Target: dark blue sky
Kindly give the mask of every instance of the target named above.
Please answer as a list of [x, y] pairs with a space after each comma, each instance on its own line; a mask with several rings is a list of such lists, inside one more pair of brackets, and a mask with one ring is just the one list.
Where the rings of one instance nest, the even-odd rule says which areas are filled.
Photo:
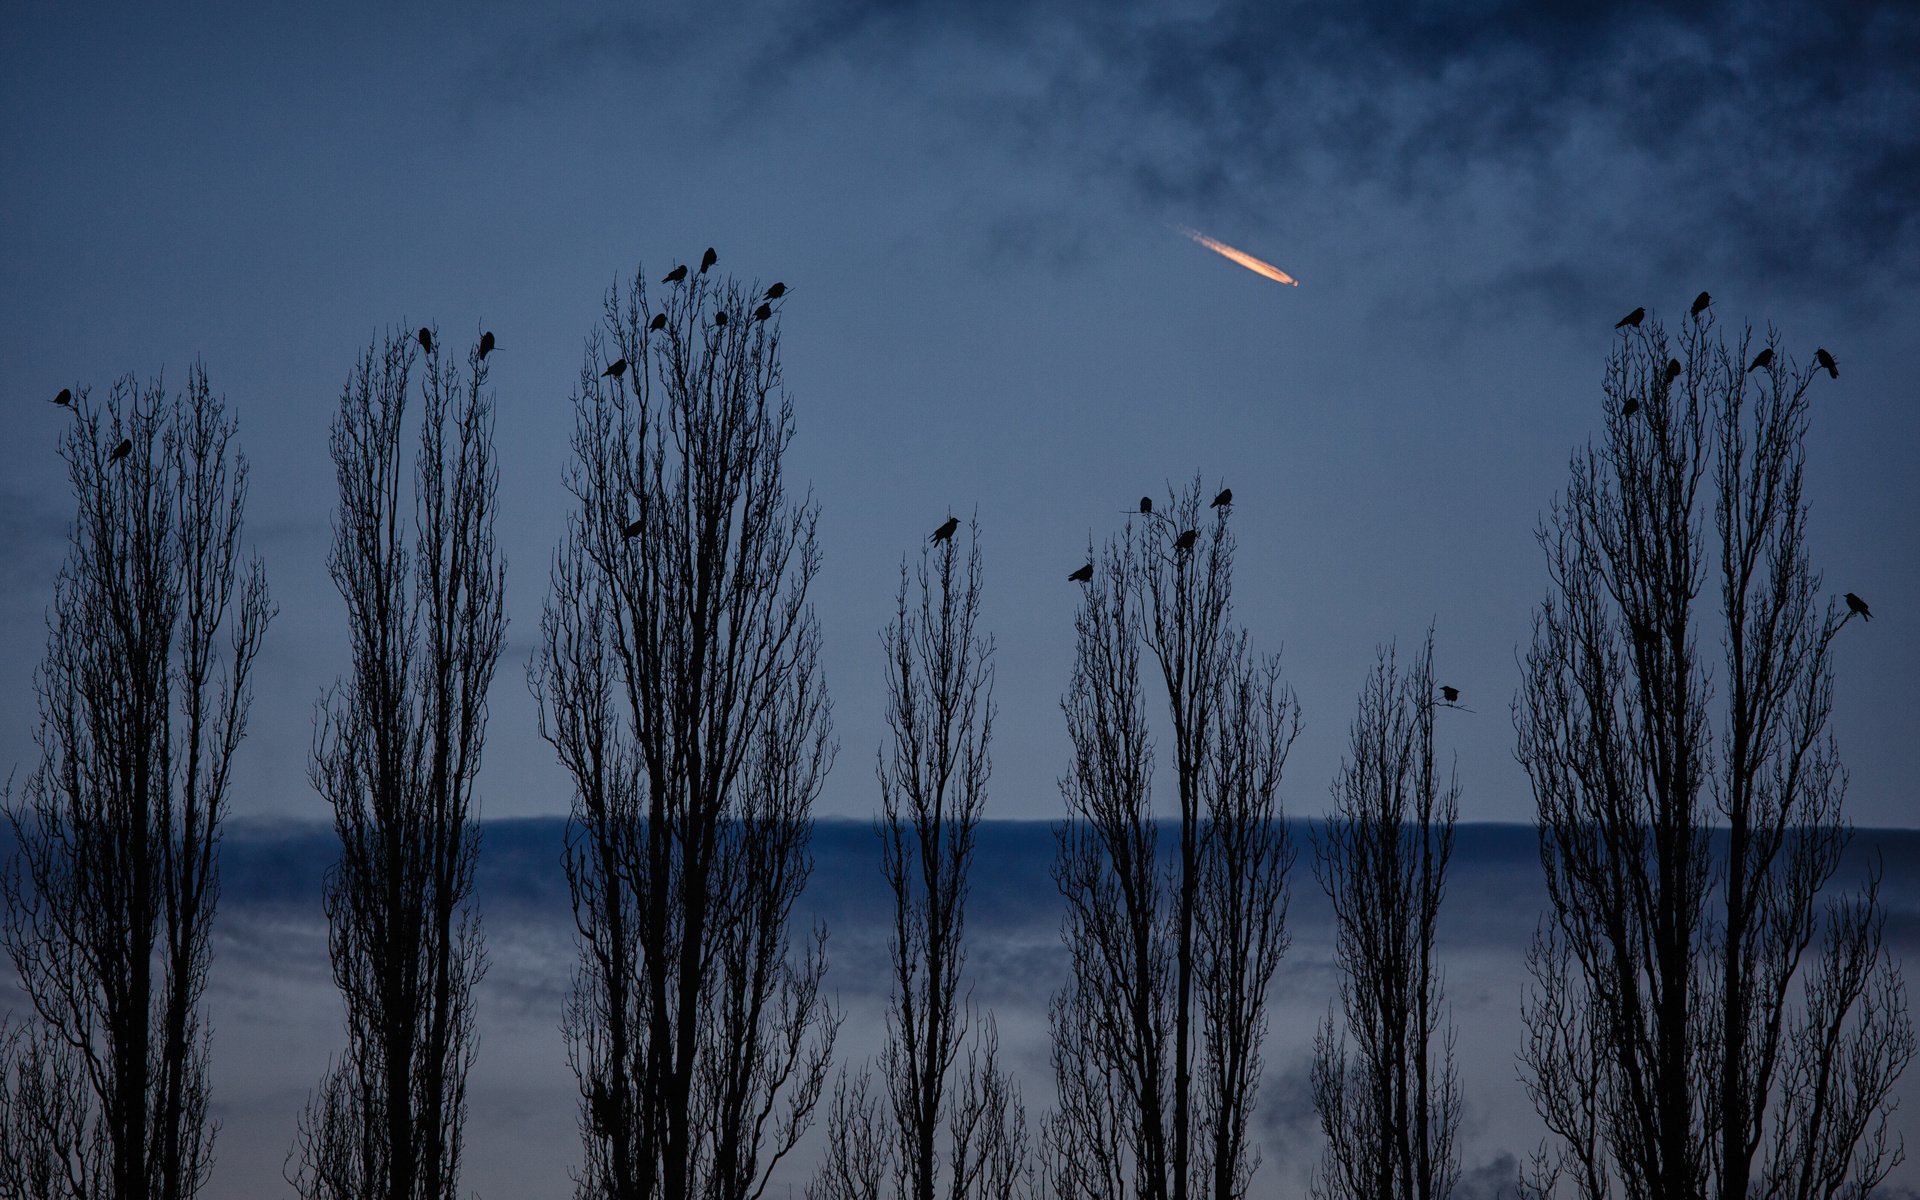
[[[599, 6], [7, 6], [0, 14], [0, 548], [0, 766], [33, 761], [31, 679], [69, 507], [50, 395], [131, 372], [180, 380], [197, 354], [238, 415], [254, 473], [249, 525], [283, 611], [266, 645], [237, 811], [322, 816], [305, 776], [313, 699], [345, 665], [344, 611], [324, 573], [333, 485], [325, 429], [354, 356], [383, 324], [437, 322], [454, 339], [495, 331], [511, 620], [482, 788], [488, 816], [562, 812], [566, 786], [533, 728], [522, 675], [562, 517], [569, 393], [606, 290], [643, 263], [652, 276], [714, 244], [723, 269], [789, 284], [784, 349], [799, 422], [790, 475], [820, 501], [824, 564], [817, 588], [842, 753], [822, 809], [871, 812], [883, 625], [902, 556], [949, 513], [979, 513], [1000, 662], [995, 815], [1052, 817], [1067, 749], [1056, 702], [1067, 680], [1076, 589], [1063, 578], [1139, 498], [1200, 474], [1236, 491], [1237, 610], [1261, 648], [1283, 647], [1307, 721], [1285, 789], [1292, 812], [1319, 813], [1374, 646], [1436, 626], [1438, 672], [1477, 712], [1447, 715], [1470, 820], [1526, 820], [1532, 811], [1507, 712], [1545, 571], [1531, 531], [1565, 479], [1568, 453], [1600, 430], [1599, 382], [1615, 319], [1638, 304], [1671, 319], [1704, 287], [1723, 325], [1773, 323], [1802, 360], [1824, 345], [1841, 360], [1839, 381], [1820, 380], [1809, 456], [1814, 557], [1834, 590], [1866, 595], [1878, 617], [1843, 634], [1835, 725], [1861, 824], [1920, 825], [1920, 615], [1920, 428], [1913, 383], [1920, 346], [1920, 20], [1911, 5], [1137, 4], [1041, 2]], [[1178, 237], [1172, 224], [1195, 226], [1296, 276], [1297, 290], [1265, 280]]]

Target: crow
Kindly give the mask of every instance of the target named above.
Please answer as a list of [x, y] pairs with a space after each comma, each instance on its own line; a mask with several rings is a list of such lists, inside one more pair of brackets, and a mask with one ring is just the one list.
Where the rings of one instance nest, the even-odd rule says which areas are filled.
[[1070, 581], [1079, 582], [1088, 582], [1092, 579], [1094, 571], [1094, 564], [1090, 561], [1082, 567], [1071, 573], [1068, 577]]
[[1188, 530], [1180, 535], [1174, 543], [1175, 551], [1184, 551], [1191, 550], [1197, 538], [1197, 530]]
[[1856, 594], [1850, 592], [1845, 594], [1844, 598], [1850, 610], [1850, 615], [1857, 613], [1870, 622], [1872, 616], [1868, 604]]
[[620, 358], [608, 366], [602, 373], [602, 377], [613, 377], [617, 379], [621, 377], [626, 369], [627, 363], [624, 358]]
[[1232, 490], [1228, 488], [1219, 492], [1209, 506], [1214, 508], [1231, 507], [1233, 502]]
[[724, 328], [727, 323], [727, 313], [723, 310], [719, 310], [714, 313], [713, 322], [716, 327]]
[[1636, 413], [1641, 406], [1639, 400], [1634, 397], [1629, 397], [1623, 404], [1621, 408], [1621, 414], [1623, 418], [1630, 417]]
[[622, 538], [629, 540], [636, 536], [642, 529], [644, 525], [644, 520], [642, 517], [622, 526]]
[[1442, 685], [1441, 690], [1444, 701], [1450, 704], [1456, 702], [1459, 697], [1459, 690], [1453, 687]]
[[1709, 292], [1703, 290], [1694, 300], [1689, 314], [1696, 319], [1711, 305], [1712, 299]]
[[417, 338], [419, 344], [426, 353], [433, 353], [433, 344], [431, 330], [425, 326], [418, 331]]
[[1746, 372], [1750, 374], [1752, 370], [1768, 368], [1773, 358], [1773, 349], [1769, 347], [1759, 352], [1752, 361]]
[[949, 540], [957, 529], [958, 521], [956, 517], [950, 517], [934, 531], [930, 538], [931, 541], [936, 543]]
[[663, 278], [662, 283], [678, 283], [685, 279], [687, 272], [687, 267], [683, 264], [677, 266], [672, 270]]
[[754, 310], [753, 315], [756, 320], [763, 322], [771, 317], [773, 311], [768, 303], [762, 303]]
[[1618, 329], [1628, 326], [1639, 327], [1646, 313], [1645, 307], [1638, 307], [1617, 322], [1614, 328]]
[[1666, 369], [1664, 382], [1669, 385], [1682, 373], [1683, 368], [1678, 359], [1670, 359]]
[[716, 264], [717, 260], [717, 255], [714, 248], [710, 247], [706, 249], [702, 258], [699, 273], [704, 275], [710, 267]]
[[483, 361], [496, 346], [494, 335], [488, 331], [483, 333], [479, 346], [479, 356]]
[[1139, 508], [1139, 512], [1143, 514], [1151, 514], [1153, 510], [1153, 503], [1150, 496], [1143, 496], [1140, 501]]
[[667, 325], [667, 316], [664, 312], [656, 315], [649, 324], [649, 331], [652, 332], [661, 330]]
[[63, 388], [51, 402], [63, 406], [71, 406], [73, 397], [70, 389]]
[[123, 439], [109, 454], [109, 463], [117, 462], [126, 457], [133, 451], [133, 444], [131, 439]]
[[765, 298], [769, 300], [776, 300], [781, 298], [784, 294], [786, 290], [786, 285], [782, 282], [776, 282], [768, 288], [765, 294]]
[[1829, 371], [1831, 378], [1838, 379], [1837, 363], [1829, 352], [1822, 347], [1816, 350], [1816, 356], [1819, 366]]

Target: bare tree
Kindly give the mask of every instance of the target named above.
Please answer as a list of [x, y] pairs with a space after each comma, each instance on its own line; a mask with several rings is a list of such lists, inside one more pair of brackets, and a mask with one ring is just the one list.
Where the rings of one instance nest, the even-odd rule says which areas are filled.
[[[1730, 350], [1708, 316], [1687, 321], [1673, 346], [1658, 320], [1628, 332], [1608, 361], [1605, 442], [1574, 456], [1570, 486], [1540, 534], [1553, 586], [1539, 612], [1516, 717], [1520, 757], [1534, 784], [1552, 915], [1535, 943], [1526, 1066], [1529, 1090], [1555, 1138], [1536, 1160], [1529, 1183], [1544, 1193], [1564, 1176], [1582, 1197], [1607, 1196], [1615, 1186], [1636, 1200], [1866, 1197], [1902, 1157], [1886, 1126], [1891, 1088], [1915, 1050], [1898, 969], [1882, 956], [1878, 887], [1820, 905], [1851, 834], [1840, 810], [1846, 777], [1827, 729], [1832, 699], [1831, 643], [1844, 622], [1807, 558], [1803, 465], [1813, 367], [1795, 367], [1772, 333], [1750, 367], [1751, 330]], [[1712, 626], [1725, 655], [1719, 684], [1698, 640]], [[1718, 613], [1696, 613], [1698, 593], [1718, 574]], [[1716, 690], [1725, 699], [1716, 739], [1711, 710]]]
[[575, 782], [567, 868], [582, 955], [564, 1027], [580, 1090], [585, 1167], [577, 1176], [580, 1196], [648, 1200], [758, 1200], [773, 1169], [808, 1128], [824, 1087], [836, 1023], [821, 994], [825, 930], [797, 954], [790, 947], [791, 912], [811, 869], [812, 805], [831, 763], [830, 712], [819, 670], [819, 633], [806, 593], [817, 567], [814, 505], [787, 499], [781, 464], [794, 427], [780, 367], [778, 321], [749, 319], [755, 294], [701, 273], [668, 291], [658, 332], [642, 280], [607, 297], [605, 330], [590, 339], [575, 402], [574, 460], [567, 484], [578, 502], [555, 558], [539, 653], [529, 672], [543, 728]]
[[[1072, 981], [1049, 1006], [1059, 1105], [1042, 1134], [1045, 1183], [1057, 1196], [1095, 1200], [1184, 1200], [1195, 1191], [1223, 1200], [1242, 1196], [1257, 1162], [1246, 1137], [1261, 1070], [1266, 990], [1286, 945], [1286, 873], [1292, 861], [1276, 790], [1298, 722], [1298, 706], [1280, 682], [1277, 659], [1256, 660], [1229, 619], [1233, 544], [1224, 505], [1204, 531], [1198, 479], [1136, 533], [1133, 526], [1106, 548], [1078, 616], [1075, 671], [1064, 707], [1075, 750], [1074, 772], [1061, 783], [1071, 816], [1059, 829], [1055, 875], [1069, 909], [1063, 934], [1072, 964]], [[1140, 674], [1142, 646], [1154, 654], [1166, 692], [1179, 806], [1175, 846], [1163, 852], [1151, 801], [1154, 746]]]
[[0, 1194], [29, 1196], [187, 1198], [208, 1178], [216, 1129], [208, 1114], [208, 1039], [200, 1021], [218, 887], [218, 844], [251, 697], [251, 667], [273, 611], [259, 560], [242, 561], [240, 540], [247, 487], [246, 460], [231, 443], [236, 429], [196, 364], [184, 393], [169, 397], [158, 380], [143, 390], [131, 376], [114, 383], [104, 412], [90, 407], [85, 389], [60, 446], [79, 505], [49, 624], [47, 657], [37, 676], [40, 762], [18, 807], [8, 792], [7, 813], [19, 849], [4, 875], [5, 943], [38, 1021], [13, 1029], [0, 1048], [5, 1101], [0, 1123]]
[[[888, 1039], [879, 1064], [889, 1104], [885, 1118], [868, 1099], [868, 1072], [840, 1080], [828, 1124], [828, 1154], [807, 1195], [818, 1200], [861, 1200], [888, 1180], [899, 1200], [1009, 1200], [1029, 1183], [1026, 1119], [1018, 1091], [999, 1066], [993, 1017], [977, 1018], [960, 987], [966, 955], [964, 929], [976, 830], [984, 810], [992, 728], [992, 641], [978, 630], [981, 581], [977, 521], [972, 524], [963, 568], [952, 536], [922, 554], [917, 573], [918, 604], [910, 607], [907, 569], [903, 563], [895, 621], [882, 633], [888, 661], [887, 718], [893, 742], [880, 756], [882, 871], [894, 899]], [[954, 1071], [963, 1046], [968, 1051], [965, 1071]]]
[[343, 392], [330, 443], [341, 494], [329, 567], [349, 610], [353, 672], [332, 690], [316, 719], [312, 781], [333, 806], [342, 855], [328, 873], [325, 898], [333, 972], [347, 1006], [348, 1049], [307, 1106], [287, 1173], [300, 1195], [318, 1200], [448, 1200], [457, 1195], [467, 1074], [474, 1055], [473, 988], [486, 968], [480, 921], [472, 900], [479, 837], [473, 792], [485, 734], [488, 692], [502, 642], [504, 565], [494, 541], [498, 470], [493, 451], [493, 409], [481, 347], [470, 348], [466, 372], [442, 364], [437, 336], [427, 339], [421, 431], [413, 467], [413, 536], [403, 506], [403, 434], [416, 342], [398, 330], [368, 348]]
[[1451, 1026], [1441, 1030], [1442, 981], [1434, 959], [1437, 920], [1454, 841], [1459, 788], [1450, 779], [1443, 791], [1434, 764], [1435, 689], [1432, 676], [1431, 630], [1419, 656], [1403, 675], [1390, 648], [1382, 654], [1366, 681], [1350, 736], [1350, 751], [1334, 786], [1335, 809], [1315, 847], [1316, 874], [1334, 909], [1343, 1024], [1337, 1025], [1330, 1014], [1316, 1041], [1311, 1087], [1327, 1143], [1313, 1194], [1334, 1200], [1447, 1200], [1460, 1174], [1455, 1140], [1461, 1117], [1461, 1096], [1453, 1061]]

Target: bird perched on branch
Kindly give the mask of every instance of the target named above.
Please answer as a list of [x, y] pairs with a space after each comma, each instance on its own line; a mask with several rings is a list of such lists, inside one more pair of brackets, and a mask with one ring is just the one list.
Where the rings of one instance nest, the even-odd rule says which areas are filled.
[[1212, 501], [1210, 507], [1214, 508], [1231, 507], [1233, 502], [1233, 494], [1231, 488], [1221, 490]]
[[770, 305], [766, 303], [761, 303], [754, 311], [752, 315], [758, 321], [763, 322], [770, 318], [772, 314], [772, 310]]
[[644, 519], [637, 519], [622, 526], [623, 539], [630, 540], [640, 532], [644, 525]]
[[702, 257], [699, 273], [703, 275], [707, 272], [709, 268], [717, 263], [717, 253], [713, 247], [708, 247]]
[[776, 282], [767, 289], [765, 295], [765, 299], [770, 300], [776, 300], [781, 298], [785, 294], [786, 286], [783, 282]]
[[433, 353], [433, 341], [430, 329], [422, 326], [417, 333], [417, 340], [424, 352]]
[[1855, 614], [1861, 615], [1864, 619], [1870, 621], [1872, 617], [1868, 604], [1856, 594], [1849, 592], [1844, 597], [1850, 611], [1850, 615]]
[[1681, 374], [1683, 369], [1680, 361], [1676, 358], [1669, 360], [1665, 373], [1664, 382], [1669, 385]]
[[[130, 438], [121, 441], [109, 454], [109, 463], [115, 463], [127, 457], [133, 451], [133, 444]], [[1850, 603], [1853, 598], [1849, 595]]]
[[1094, 572], [1094, 564], [1090, 561], [1082, 567], [1071, 573], [1068, 577], [1070, 581], [1086, 583], [1092, 579]]
[[937, 543], [950, 539], [958, 527], [958, 520], [954, 517], [950, 517], [934, 531], [930, 538], [931, 542]]
[[1140, 501], [1139, 510], [1140, 514], [1151, 514], [1153, 510], [1153, 503], [1150, 496], [1143, 496]]
[[685, 279], [687, 272], [687, 267], [683, 264], [677, 266], [666, 275], [661, 282], [665, 283], [677, 283]]
[[727, 321], [727, 313], [723, 310], [718, 310], [714, 313], [713, 320], [713, 324], [717, 327], [725, 328]]
[[627, 362], [623, 357], [610, 364], [603, 372], [601, 377], [612, 377], [617, 379], [622, 376], [627, 367]]
[[1696, 319], [1711, 305], [1712, 299], [1709, 292], [1703, 290], [1695, 299], [1691, 307], [1690, 315]]
[[1449, 704], [1457, 702], [1460, 694], [1458, 688], [1442, 685], [1441, 690], [1444, 701]]
[[667, 323], [667, 315], [663, 312], [658, 314], [653, 318], [648, 327], [650, 332], [656, 332], [664, 328]]
[[1837, 363], [1829, 352], [1822, 347], [1816, 350], [1816, 358], [1820, 367], [1828, 370], [1831, 378], [1838, 379]]
[[1192, 549], [1197, 538], [1197, 530], [1189, 530], [1179, 535], [1174, 544], [1175, 551], [1187, 551]]
[[1750, 364], [1747, 373], [1755, 369], [1768, 368], [1773, 358], [1773, 351], [1770, 346], [1757, 354]]
[[1638, 327], [1641, 323], [1646, 313], [1646, 309], [1642, 306], [1635, 309], [1617, 322], [1614, 328], [1618, 329], [1629, 326]]
[[495, 338], [491, 331], [483, 332], [479, 345], [479, 356], [483, 361], [496, 345]]
[[51, 402], [57, 405], [71, 407], [73, 398], [71, 389], [63, 388]]

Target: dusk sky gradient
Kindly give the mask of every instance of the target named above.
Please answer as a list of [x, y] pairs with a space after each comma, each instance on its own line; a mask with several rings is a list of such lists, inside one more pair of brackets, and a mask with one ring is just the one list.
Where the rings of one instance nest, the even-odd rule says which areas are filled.
[[[523, 675], [564, 516], [571, 392], [608, 288], [718, 249], [720, 271], [788, 286], [782, 341], [798, 424], [788, 479], [819, 502], [823, 565], [815, 587], [841, 754], [820, 811], [861, 818], [875, 810], [884, 626], [903, 561], [948, 514], [979, 517], [998, 667], [993, 817], [1057, 818], [1076, 587], [1065, 578], [1139, 501], [1193, 479], [1235, 490], [1236, 612], [1260, 649], [1281, 649], [1305, 719], [1283, 794], [1293, 816], [1320, 814], [1375, 646], [1436, 630], [1436, 672], [1474, 712], [1443, 714], [1469, 821], [1528, 821], [1534, 811], [1507, 712], [1547, 573], [1532, 533], [1566, 480], [1569, 453], [1602, 431], [1600, 378], [1616, 319], [1638, 305], [1675, 324], [1703, 287], [1728, 334], [1774, 325], [1797, 360], [1828, 347], [1842, 373], [1817, 379], [1808, 462], [1812, 553], [1830, 594], [1861, 593], [1876, 615], [1842, 632], [1833, 728], [1853, 777], [1847, 809], [1861, 826], [1920, 826], [1920, 406], [1920, 10], [1899, 4], [1610, 4], [866, 3], [137, 6], [9, 4], [0, 13], [0, 393], [0, 774], [34, 765], [32, 680], [73, 504], [55, 443], [67, 414], [46, 400], [129, 373], [182, 383], [197, 356], [237, 417], [253, 478], [247, 525], [282, 611], [267, 638], [233, 808], [245, 817], [325, 818], [307, 775], [314, 701], [347, 666], [345, 611], [325, 572], [334, 489], [326, 432], [354, 359], [386, 325], [435, 323], [456, 347], [492, 330], [510, 619], [479, 792], [488, 818], [564, 813], [568, 785], [535, 731]], [[1268, 261], [1300, 282], [1287, 288], [1193, 244], [1185, 225]]]

